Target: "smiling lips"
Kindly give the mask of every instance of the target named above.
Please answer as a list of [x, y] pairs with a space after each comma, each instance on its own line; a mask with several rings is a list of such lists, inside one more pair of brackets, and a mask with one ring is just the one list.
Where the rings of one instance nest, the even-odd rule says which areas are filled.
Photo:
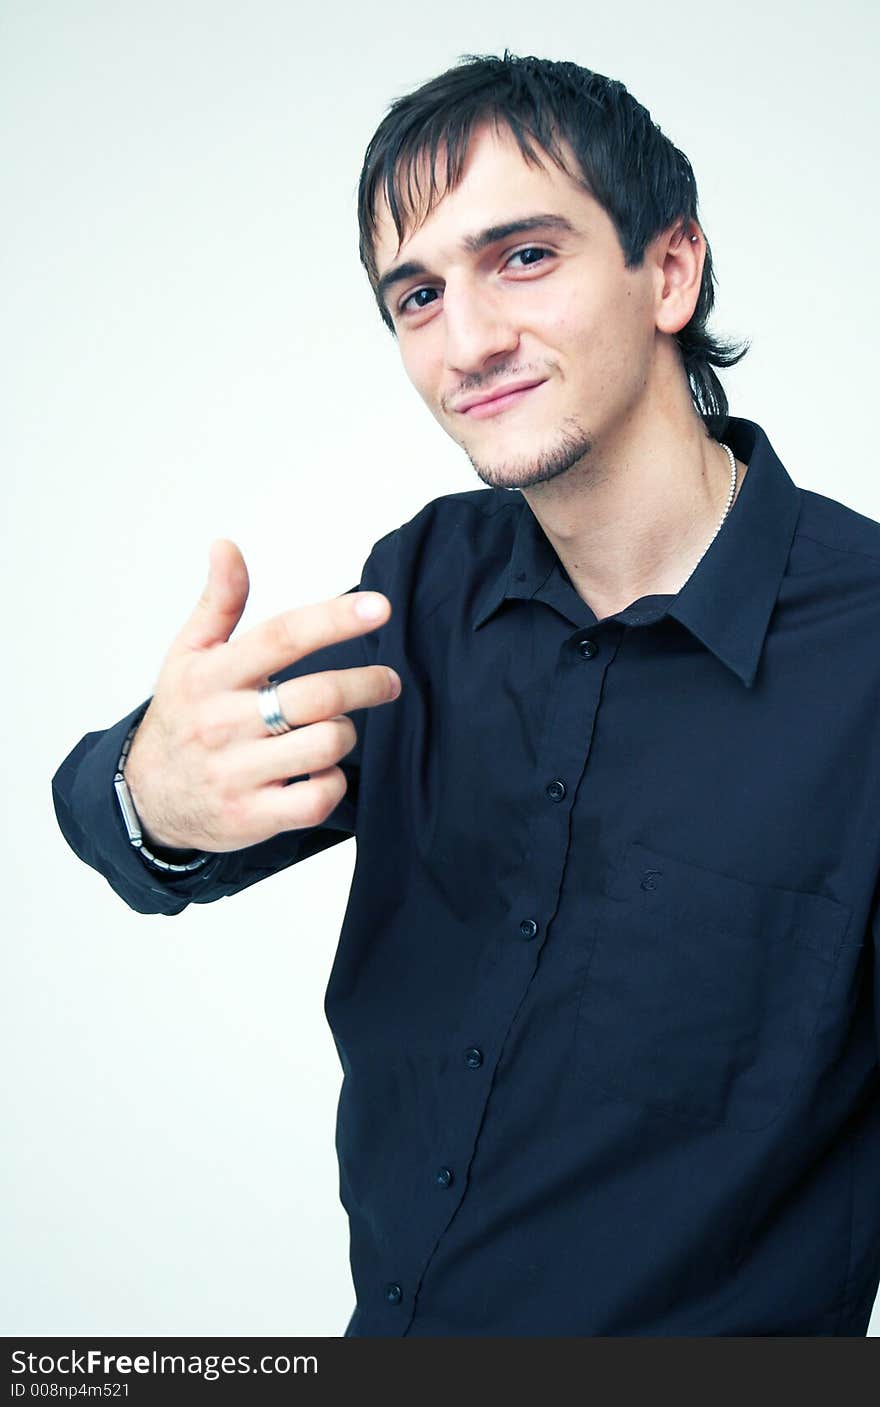
[[542, 379], [510, 383], [506, 386], [499, 387], [486, 395], [465, 399], [455, 408], [458, 412], [473, 418], [486, 418], [497, 415], [518, 402], [531, 390], [544, 383]]

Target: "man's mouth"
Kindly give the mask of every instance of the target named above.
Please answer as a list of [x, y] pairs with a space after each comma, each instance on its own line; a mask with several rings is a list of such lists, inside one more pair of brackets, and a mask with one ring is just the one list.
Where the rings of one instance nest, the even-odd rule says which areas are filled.
[[500, 414], [505, 410], [521, 401], [528, 393], [544, 383], [544, 379], [515, 382], [500, 386], [484, 395], [467, 398], [456, 407], [456, 411], [473, 419], [487, 418]]

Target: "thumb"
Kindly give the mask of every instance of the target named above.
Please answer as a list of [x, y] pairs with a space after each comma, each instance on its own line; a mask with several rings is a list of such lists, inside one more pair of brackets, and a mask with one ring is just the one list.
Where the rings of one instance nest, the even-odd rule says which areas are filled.
[[206, 648], [227, 641], [243, 614], [249, 591], [249, 576], [242, 553], [234, 542], [224, 539], [217, 539], [211, 543], [209, 551], [209, 572], [203, 591], [192, 613], [174, 643], [179, 647], [196, 650]]

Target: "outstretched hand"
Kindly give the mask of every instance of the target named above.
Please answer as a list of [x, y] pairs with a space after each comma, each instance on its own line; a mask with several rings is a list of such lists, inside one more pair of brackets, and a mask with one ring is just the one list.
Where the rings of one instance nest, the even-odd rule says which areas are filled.
[[[391, 617], [389, 598], [377, 592], [358, 592], [286, 611], [231, 639], [248, 599], [249, 579], [245, 560], [235, 543], [221, 539], [211, 544], [209, 574], [203, 593], [165, 656], [154, 695], [134, 738], [124, 771], [148, 843], [161, 847], [223, 852], [248, 847], [282, 832], [321, 824], [345, 794], [346, 778], [338, 763], [356, 744], [356, 730], [347, 712], [386, 703], [400, 695], [400, 679], [393, 669], [378, 665], [319, 672], [276, 685], [282, 714], [295, 731], [271, 735], [259, 711], [256, 691], [272, 675], [316, 650], [375, 630]], [[304, 778], [287, 786], [290, 777]]]

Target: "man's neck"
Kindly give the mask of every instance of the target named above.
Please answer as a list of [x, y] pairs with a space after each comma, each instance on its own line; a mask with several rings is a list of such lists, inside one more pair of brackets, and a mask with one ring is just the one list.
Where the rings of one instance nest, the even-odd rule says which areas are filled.
[[[600, 620], [647, 594], [677, 594], [701, 558], [721, 519], [730, 491], [730, 460], [718, 442], [707, 436], [700, 418], [689, 415], [680, 423], [634, 429], [607, 448], [596, 447], [566, 474], [524, 490], [523, 494], [579, 594]], [[748, 466], [737, 460], [737, 494]]]

